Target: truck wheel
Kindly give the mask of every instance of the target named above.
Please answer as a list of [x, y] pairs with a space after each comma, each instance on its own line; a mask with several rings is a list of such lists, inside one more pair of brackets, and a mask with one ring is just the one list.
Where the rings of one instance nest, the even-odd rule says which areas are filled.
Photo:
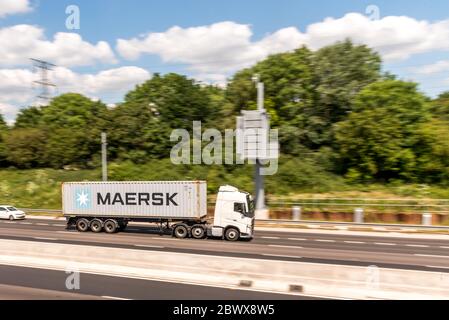
[[107, 220], [104, 225], [104, 229], [106, 233], [113, 233], [117, 232], [117, 225], [116, 221], [112, 220]]
[[98, 233], [102, 231], [103, 227], [102, 221], [98, 219], [94, 219], [90, 224], [90, 228], [93, 232]]
[[187, 237], [188, 235], [188, 230], [186, 226], [182, 224], [181, 225], [177, 225], [174, 230], [174, 235], [176, 238], [183, 239]]
[[226, 230], [225, 235], [225, 239], [229, 241], [237, 241], [240, 237], [240, 232], [235, 228], [230, 228]]
[[82, 219], [78, 219], [76, 222], [76, 227], [79, 232], [87, 232], [89, 228], [89, 221], [87, 219], [83, 218]]
[[198, 239], [203, 239], [205, 236], [205, 230], [203, 226], [201, 225], [196, 225], [192, 227], [191, 232], [193, 238]]

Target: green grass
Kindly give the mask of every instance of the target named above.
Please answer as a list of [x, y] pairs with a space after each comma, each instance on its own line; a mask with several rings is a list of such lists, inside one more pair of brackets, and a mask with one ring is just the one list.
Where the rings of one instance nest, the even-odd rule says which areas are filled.
[[100, 170], [89, 170], [71, 171], [46, 169], [21, 170], [9, 169], [4, 170], [0, 170], [0, 202], [3, 204], [10, 204], [18, 207], [27, 208], [34, 208], [57, 209], [61, 209], [61, 182], [66, 181], [99, 180], [100, 174]]
[[[328, 172], [313, 163], [306, 160], [290, 159], [281, 159], [278, 174], [266, 177], [266, 193], [270, 202], [294, 201], [298, 199], [323, 198], [356, 198], [389, 199], [429, 198], [442, 199], [449, 199], [449, 187], [395, 183], [387, 185], [378, 184], [362, 185], [356, 185], [348, 183], [341, 177]], [[101, 177], [100, 169], [90, 170], [75, 170], [33, 169], [29, 170], [3, 169], [0, 173], [0, 203], [13, 205], [18, 207], [31, 208], [61, 209], [61, 183], [67, 181], [98, 181]], [[117, 163], [111, 163], [109, 167], [109, 179], [121, 181], [128, 180], [208, 180], [209, 198], [212, 202], [220, 184], [230, 184], [251, 192], [253, 188], [253, 179], [254, 169], [251, 165], [239, 166], [176, 166], [167, 159], [137, 165], [129, 162]]]

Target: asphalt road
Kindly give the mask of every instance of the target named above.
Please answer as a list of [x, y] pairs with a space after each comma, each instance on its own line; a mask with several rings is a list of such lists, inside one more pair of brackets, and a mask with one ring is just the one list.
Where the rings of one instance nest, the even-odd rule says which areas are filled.
[[12, 222], [0, 220], [0, 239], [22, 240], [123, 248], [170, 252], [178, 252], [195, 254], [292, 261], [332, 264], [365, 266], [374, 265], [391, 268], [445, 272], [449, 272], [449, 239], [422, 239], [385, 236], [361, 235], [350, 235], [332, 231], [328, 233], [256, 231], [255, 239], [250, 242], [241, 241], [233, 243], [220, 240], [206, 239], [202, 240], [188, 239], [179, 240], [167, 235], [160, 235], [156, 229], [130, 224], [125, 232], [110, 235], [103, 233], [96, 234], [91, 232], [81, 233], [74, 230], [65, 230], [65, 221], [28, 219], [30, 220]]
[[20, 267], [0, 266], [0, 300], [55, 300], [59, 299], [70, 300], [95, 300], [99, 299], [134, 300], [280, 300], [297, 300], [312, 299], [307, 297], [243, 290], [229, 289], [195, 285], [181, 284], [146, 280], [125, 278], [86, 274], [80, 274], [79, 290], [67, 290], [65, 283], [68, 275], [62, 271], [46, 270]]

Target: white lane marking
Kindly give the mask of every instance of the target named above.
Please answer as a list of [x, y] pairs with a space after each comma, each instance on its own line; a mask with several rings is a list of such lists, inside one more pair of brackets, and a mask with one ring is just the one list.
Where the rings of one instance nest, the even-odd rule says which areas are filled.
[[345, 243], [352, 244], [366, 244], [366, 242], [358, 241], [344, 241]]
[[60, 227], [64, 227], [67, 225], [61, 224], [55, 224], [51, 226]]
[[264, 236], [260, 238], [265, 239], [271, 239], [276, 240], [281, 238], [279, 237], [270, 237]]
[[49, 226], [49, 224], [45, 223], [36, 223], [36, 225], [41, 226]]
[[449, 246], [441, 246], [438, 248], [449, 249]]
[[163, 246], [151, 245], [137, 244], [133, 246], [137, 247], [152, 248], [164, 248]]
[[294, 248], [298, 249], [302, 249], [303, 247], [298, 246], [294, 246], [278, 245], [268, 245], [269, 247], [282, 248], [289, 248], [296, 249]]
[[434, 255], [420, 254], [414, 254], [415, 256], [426, 257], [442, 258], [444, 258], [448, 259], [449, 257], [449, 256]]
[[179, 241], [180, 239], [171, 238], [159, 237], [151, 237], [151, 239], [160, 240], [176, 241]]
[[337, 242], [334, 240], [320, 239], [316, 239], [315, 241], [320, 242]]
[[40, 237], [33, 237], [34, 239], [39, 240], [46, 240], [55, 241], [59, 239], [54, 238]]
[[131, 299], [119, 297], [109, 296], [100, 296], [103, 298], [113, 300], [131, 300]]
[[288, 240], [297, 241], [307, 241], [307, 239], [301, 238], [288, 238]]
[[432, 268], [445, 269], [449, 269], [449, 267], [441, 266], [436, 266], [428, 265], [424, 267]]
[[30, 225], [33, 223], [27, 222], [19, 222], [19, 224], [26, 225]]
[[414, 244], [408, 244], [405, 246], [412, 247], [430, 247], [428, 245], [424, 245]]
[[76, 231], [56, 231], [56, 233], [67, 234], [81, 234], [80, 232]]
[[390, 246], [396, 246], [396, 244], [394, 243], [374, 243], [375, 245]]
[[293, 256], [285, 255], [269, 254], [261, 254], [264, 256], [274, 257], [287, 258], [295, 258], [300, 259], [303, 257], [299, 256]]

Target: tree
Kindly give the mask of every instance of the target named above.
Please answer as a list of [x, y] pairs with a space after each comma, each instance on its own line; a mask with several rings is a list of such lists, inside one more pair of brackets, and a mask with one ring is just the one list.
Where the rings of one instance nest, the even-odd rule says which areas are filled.
[[314, 137], [310, 135], [306, 128], [309, 120], [308, 115], [314, 107], [313, 72], [312, 64], [313, 54], [309, 49], [303, 47], [292, 52], [272, 55], [250, 68], [240, 71], [233, 77], [228, 86], [226, 92], [227, 99], [234, 105], [234, 112], [238, 113], [243, 109], [257, 109], [257, 92], [252, 78], [256, 73], [265, 85], [265, 106], [271, 117], [271, 122], [273, 126], [279, 127], [282, 150], [285, 153], [295, 154], [302, 150], [302, 145], [310, 146]]
[[44, 157], [45, 145], [47, 137], [44, 131], [39, 129], [12, 129], [5, 137], [6, 159], [11, 163], [20, 168], [24, 168], [25, 169], [37, 167], [44, 165]]
[[97, 138], [96, 150], [91, 150], [91, 145], [93, 142], [86, 139], [83, 131], [74, 130], [67, 128], [62, 128], [60, 129], [55, 129], [50, 132], [47, 138], [42, 156], [47, 166], [58, 169], [68, 165], [75, 165], [83, 167], [88, 167], [93, 156], [100, 148], [100, 135]]
[[432, 101], [430, 108], [431, 111], [434, 116], [440, 119], [447, 120], [449, 120], [449, 91], [444, 93], [440, 94], [438, 98]]
[[318, 100], [316, 106], [316, 114], [327, 119], [327, 123], [336, 123], [346, 118], [348, 113], [352, 111], [353, 102], [356, 95], [366, 86], [381, 79], [381, 57], [371, 49], [364, 45], [355, 45], [349, 40], [325, 47], [317, 51], [314, 57], [314, 62], [313, 66], [316, 77], [316, 88], [318, 96]]
[[6, 123], [4, 119], [2, 114], [0, 114], [0, 166], [3, 166], [7, 164], [7, 158], [6, 147], [4, 141], [5, 138], [9, 131], [9, 128]]
[[434, 183], [449, 182], [449, 121], [434, 118], [420, 125], [417, 132], [418, 138], [416, 150], [417, 156], [417, 167], [420, 173], [420, 180], [427, 183]]
[[358, 180], [369, 180], [374, 179], [387, 181], [393, 179], [413, 180], [417, 173], [417, 156], [416, 147], [419, 140], [418, 128], [430, 118], [427, 112], [427, 98], [417, 91], [416, 83], [391, 80], [387, 80], [370, 84], [355, 97], [353, 111], [347, 119], [336, 126], [336, 137], [342, 162], [343, 170], [348, 173], [349, 177]]
[[237, 73], [230, 83], [227, 90], [227, 97], [234, 104], [236, 113], [243, 109], [254, 109], [256, 105], [256, 90], [251, 80], [253, 74], [259, 74], [266, 87], [265, 104], [267, 109], [271, 116], [272, 124], [280, 128], [280, 138], [283, 153], [298, 155], [304, 151], [304, 147], [310, 149], [317, 150], [324, 146], [332, 145], [334, 140], [333, 125], [345, 119], [351, 111], [355, 95], [367, 85], [381, 79], [381, 60], [378, 54], [365, 46], [354, 45], [350, 40], [323, 48], [314, 53], [304, 47], [291, 52], [273, 55], [260, 62], [253, 67]]
[[77, 164], [81, 166], [89, 166], [90, 161], [100, 152], [100, 135], [102, 131], [106, 131], [109, 127], [108, 116], [108, 110], [105, 104], [100, 101], [94, 101], [82, 95], [73, 93], [68, 93], [59, 96], [53, 99], [48, 106], [42, 107], [41, 112], [42, 116], [38, 126], [46, 132], [49, 140], [46, 146], [45, 155], [48, 164], [55, 168], [70, 164]]
[[66, 128], [74, 130], [84, 130], [90, 128], [98, 127], [103, 124], [108, 108], [100, 101], [94, 101], [80, 94], [72, 93], [68, 93], [59, 96], [53, 99], [48, 106], [42, 108], [42, 121], [45, 126], [50, 129], [57, 129]]
[[137, 106], [149, 108], [158, 118], [172, 128], [191, 128], [193, 121], [201, 121], [205, 123], [214, 118], [217, 112], [211, 106], [209, 95], [204, 91], [202, 87], [193, 80], [181, 75], [172, 73], [162, 76], [155, 74], [152, 79], [138, 86], [126, 95], [124, 105], [131, 106]]
[[18, 114], [15, 121], [14, 128], [37, 128], [41, 125], [42, 117], [42, 111], [40, 107], [37, 107], [33, 106], [23, 109], [21, 109]]
[[110, 134], [110, 145], [114, 153], [122, 159], [129, 159], [135, 162], [147, 161], [146, 157], [155, 158], [169, 157], [170, 149], [172, 145], [170, 141], [170, 134], [172, 129], [192, 129], [192, 121], [200, 121], [205, 125], [217, 119], [219, 111], [214, 107], [218, 105], [211, 100], [212, 91], [208, 86], [203, 87], [184, 76], [172, 73], [163, 76], [156, 74], [151, 79], [135, 88], [126, 95], [124, 103], [120, 105], [111, 112], [111, 124], [114, 129]]

